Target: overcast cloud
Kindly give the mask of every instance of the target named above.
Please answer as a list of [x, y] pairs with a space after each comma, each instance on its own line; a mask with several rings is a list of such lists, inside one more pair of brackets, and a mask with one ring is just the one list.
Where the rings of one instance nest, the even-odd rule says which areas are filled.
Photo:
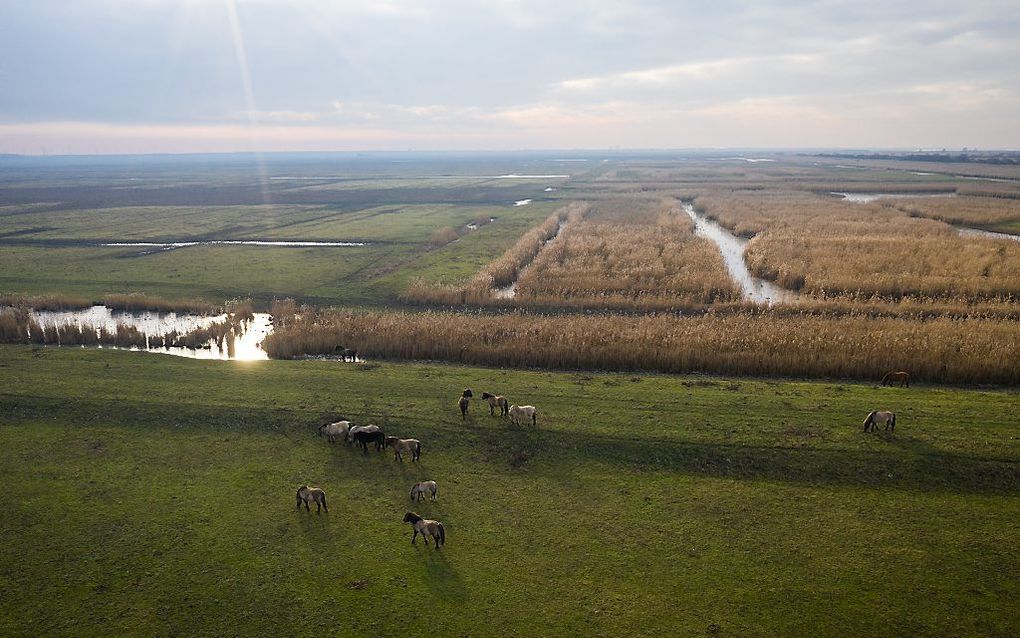
[[738, 2], [473, 0], [352, 2], [317, 0], [0, 0], [0, 152], [54, 153], [282, 150], [766, 147], [1020, 147], [1020, 13], [1016, 2]]

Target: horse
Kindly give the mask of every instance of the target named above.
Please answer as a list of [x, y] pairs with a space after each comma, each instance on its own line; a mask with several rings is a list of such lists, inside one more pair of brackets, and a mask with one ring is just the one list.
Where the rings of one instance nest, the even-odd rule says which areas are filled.
[[494, 412], [497, 407], [501, 410], [501, 417], [507, 416], [509, 409], [509, 405], [507, 400], [504, 396], [494, 395], [487, 392], [483, 392], [482, 397], [483, 400], [487, 401], [490, 406], [490, 416], [494, 416]]
[[320, 507], [328, 513], [328, 508], [326, 502], [326, 494], [321, 488], [304, 485], [297, 489], [296, 498], [296, 506], [299, 510], [303, 501], [307, 511], [310, 511], [309, 502], [312, 501], [316, 502], [318, 514], [320, 511]]
[[412, 538], [412, 545], [416, 544], [416, 538], [419, 533], [422, 535], [426, 546], [428, 545], [428, 536], [432, 536], [435, 541], [435, 545], [436, 549], [445, 544], [445, 531], [442, 523], [438, 521], [425, 519], [413, 512], [406, 512], [402, 522], [410, 523], [414, 531]]
[[346, 441], [348, 432], [352, 426], [351, 422], [346, 420], [326, 424], [319, 426], [318, 431], [320, 436], [326, 435], [331, 444], [336, 442], [337, 438], [341, 437]]
[[469, 389], [464, 389], [462, 393], [462, 397], [467, 398], [473, 398], [473, 394], [472, 390], [468, 388]]
[[884, 423], [884, 431], [895, 431], [896, 418], [894, 413], [889, 411], [871, 411], [868, 415], [863, 424], [864, 428], [864, 432], [877, 431], [877, 426], [879, 422]]
[[421, 444], [419, 440], [415, 439], [403, 439], [393, 436], [385, 437], [385, 447], [393, 447], [395, 451], [395, 460], [403, 461], [403, 453], [410, 453], [413, 462], [417, 462], [420, 458]]
[[362, 431], [356, 432], [353, 436], [353, 441], [363, 448], [364, 453], [368, 454], [368, 443], [374, 443], [376, 451], [381, 451], [385, 445], [386, 438], [384, 434], [380, 429], [375, 431]]
[[908, 372], [904, 371], [891, 371], [882, 377], [882, 386], [891, 386], [899, 382], [899, 387], [910, 387], [910, 376]]
[[533, 425], [537, 427], [537, 412], [535, 406], [526, 405], [522, 406], [514, 405], [508, 409], [508, 415], [510, 419], [514, 424], [521, 425], [523, 420], [526, 420], [530, 419]]
[[354, 435], [360, 432], [377, 432], [381, 430], [378, 425], [371, 424], [360, 426], [351, 426], [348, 431], [345, 437], [345, 441], [349, 446], [354, 440]]
[[430, 500], [435, 501], [437, 496], [437, 482], [429, 480], [429, 481], [419, 482], [413, 485], [410, 491], [410, 500], [415, 501], [415, 500], [422, 501], [427, 491], [430, 494]]
[[341, 360], [345, 362], [349, 359], [352, 362], [356, 361], [358, 353], [357, 350], [347, 348], [341, 345], [336, 345], [334, 352], [340, 356]]
[[468, 411], [469, 403], [469, 399], [467, 396], [463, 396], [459, 399], [458, 403], [462, 416], [462, 420], [466, 419]]

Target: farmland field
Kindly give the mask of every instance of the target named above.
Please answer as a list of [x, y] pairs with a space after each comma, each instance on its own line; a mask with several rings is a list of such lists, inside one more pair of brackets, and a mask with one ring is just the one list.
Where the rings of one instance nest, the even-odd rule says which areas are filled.
[[[1014, 168], [848, 159], [781, 154], [751, 160], [715, 153], [611, 153], [587, 156], [394, 153], [248, 157], [0, 158], [0, 300], [17, 307], [0, 309], [0, 425], [0, 635], [296, 635], [1014, 636], [1019, 623], [1020, 420], [1015, 415], [1020, 374], [1020, 241], [981, 231], [1017, 232], [1020, 177]], [[219, 329], [233, 330], [256, 311], [274, 331], [261, 342], [269, 361], [201, 361], [141, 352], [53, 345], [62, 333], [32, 325], [31, 308], [80, 308], [104, 299], [110, 307], [234, 314]], [[420, 465], [325, 442], [315, 427], [343, 416], [423, 441]], [[474, 400], [464, 421], [455, 404], [463, 388], [498, 392], [538, 408], [538, 428], [515, 427]], [[403, 514], [410, 506], [445, 523], [449, 542], [442, 550], [412, 546]], [[294, 489], [306, 482], [327, 490], [329, 514], [294, 510]], [[878, 408], [897, 412], [896, 430], [864, 434], [861, 421]], [[439, 501], [412, 505], [407, 493], [414, 480], [438, 480]], [[782, 291], [783, 297], [749, 296], [733, 269]], [[911, 371], [911, 388], [882, 387], [878, 380], [892, 368]], [[348, 347], [360, 351], [358, 364], [335, 360]], [[306, 242], [298, 247], [221, 242]]]

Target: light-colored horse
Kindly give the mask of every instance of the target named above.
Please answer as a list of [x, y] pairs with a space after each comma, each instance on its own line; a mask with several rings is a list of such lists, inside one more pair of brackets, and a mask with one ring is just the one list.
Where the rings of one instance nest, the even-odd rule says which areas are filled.
[[403, 439], [393, 436], [387, 436], [385, 442], [386, 447], [393, 447], [395, 452], [395, 460], [403, 461], [403, 454], [408, 453], [410, 454], [413, 462], [418, 461], [420, 457], [421, 447], [420, 441], [416, 439]]
[[461, 396], [458, 401], [458, 405], [462, 415], [462, 419], [466, 419], [467, 417], [470, 400], [467, 396]]
[[888, 411], [871, 411], [863, 423], [864, 428], [864, 432], [877, 431], [877, 425], [883, 422], [885, 431], [895, 431], [896, 419], [894, 412]]
[[342, 439], [346, 440], [348, 432], [352, 426], [351, 422], [346, 420], [322, 425], [319, 428], [319, 436], [326, 435], [330, 443], [335, 443], [338, 439]]
[[537, 426], [537, 412], [535, 406], [526, 405], [522, 406], [514, 405], [509, 408], [508, 413], [510, 420], [515, 424], [520, 425], [528, 420], [532, 421], [532, 425]]
[[309, 502], [315, 501], [317, 507], [317, 513], [320, 512], [320, 507], [328, 513], [328, 508], [326, 502], [326, 494], [321, 488], [304, 485], [297, 489], [296, 498], [296, 506], [299, 510], [303, 501], [307, 511], [310, 511]]
[[502, 416], [507, 416], [509, 409], [509, 405], [507, 400], [505, 397], [498, 395], [494, 395], [487, 392], [483, 392], [482, 397], [483, 400], [487, 401], [490, 406], [490, 416], [494, 416], [495, 409], [499, 407]]
[[407, 512], [404, 517], [403, 521], [411, 524], [414, 531], [412, 538], [412, 544], [416, 544], [416, 538], [419, 533], [422, 535], [426, 546], [428, 545], [428, 537], [431, 536], [435, 541], [436, 549], [445, 544], [445, 531], [442, 523], [434, 520], [425, 519], [413, 512]]
[[438, 489], [436, 481], [427, 481], [419, 482], [413, 485], [410, 491], [410, 499], [413, 501], [417, 500], [419, 501], [423, 500], [426, 494], [430, 494], [430, 500], [435, 501], [437, 497], [437, 491]]
[[882, 382], [882, 386], [891, 386], [898, 383], [900, 387], [910, 387], [910, 376], [908, 372], [904, 371], [892, 371], [883, 376]]

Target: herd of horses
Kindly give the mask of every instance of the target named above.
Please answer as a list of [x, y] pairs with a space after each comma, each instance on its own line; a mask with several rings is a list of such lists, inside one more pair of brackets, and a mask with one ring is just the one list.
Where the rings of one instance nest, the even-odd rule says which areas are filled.
[[[403, 455], [410, 455], [412, 462], [420, 461], [421, 443], [417, 439], [386, 436], [377, 425], [371, 424], [356, 426], [349, 419], [319, 425], [318, 431], [320, 436], [325, 436], [331, 444], [342, 439], [347, 445], [358, 444], [367, 455], [369, 444], [373, 444], [378, 452], [386, 448], [394, 448], [394, 460], [403, 461]], [[483, 392], [481, 398], [490, 406], [490, 416], [494, 416], [497, 409], [513, 423], [520, 425], [530, 420], [533, 426], [537, 424], [537, 411], [533, 405], [511, 405], [504, 396]], [[437, 549], [445, 544], [445, 529], [440, 521], [428, 519], [408, 510], [401, 521], [411, 525], [413, 532], [411, 543], [416, 544], [417, 536], [421, 535], [427, 547], [431, 537]], [[296, 492], [297, 509], [303, 504], [310, 513], [310, 503], [314, 502], [318, 512], [328, 511], [325, 492], [321, 488], [302, 485]], [[896, 416], [893, 411], [870, 411], [863, 423], [864, 432], [876, 432], [879, 425], [884, 425], [884, 431], [895, 432]], [[416, 482], [409, 492], [411, 502], [422, 502], [427, 495], [433, 503], [437, 498], [438, 486], [435, 480]], [[909, 387], [910, 375], [904, 371], [893, 371], [885, 374], [881, 382], [883, 386]], [[464, 389], [457, 402], [463, 419], [467, 418], [470, 401], [474, 395], [472, 389]]]
[[[530, 421], [533, 426], [537, 426], [537, 412], [535, 407], [530, 405], [510, 405], [508, 401], [504, 396], [483, 392], [481, 397], [483, 401], [487, 402], [490, 408], [490, 416], [495, 416], [495, 411], [499, 408], [501, 417], [508, 417], [510, 421], [516, 425], [522, 425]], [[470, 401], [473, 397], [472, 389], [465, 389], [457, 402], [462, 415], [462, 419], [467, 420]]]
[[[364, 454], [368, 454], [368, 448], [370, 444], [378, 451], [388, 448], [394, 449], [394, 460], [403, 461], [404, 455], [410, 455], [412, 462], [419, 462], [422, 446], [418, 439], [387, 436], [376, 424], [355, 425], [348, 418], [319, 425], [318, 430], [319, 437], [325, 437], [332, 445], [342, 440], [347, 446], [356, 445], [361, 447]], [[490, 405], [490, 417], [498, 408], [501, 417], [507, 417], [514, 423], [520, 425], [530, 420], [533, 426], [537, 426], [537, 411], [533, 405], [510, 405], [505, 397], [484, 392], [481, 398]], [[431, 536], [437, 549], [445, 544], [445, 530], [442, 522], [424, 518], [414, 512], [409, 511], [404, 514], [403, 522], [409, 523], [413, 530], [411, 542], [415, 544], [419, 533], [427, 547]], [[328, 510], [325, 491], [318, 487], [303, 485], [296, 492], [296, 502], [298, 510], [303, 504], [310, 513], [310, 503], [316, 503], [317, 513]], [[410, 489], [410, 500], [420, 502], [427, 496], [433, 502], [437, 499], [438, 485], [434, 480], [416, 482]], [[467, 418], [468, 407], [473, 394], [472, 389], [465, 389], [458, 401], [463, 420]]]

